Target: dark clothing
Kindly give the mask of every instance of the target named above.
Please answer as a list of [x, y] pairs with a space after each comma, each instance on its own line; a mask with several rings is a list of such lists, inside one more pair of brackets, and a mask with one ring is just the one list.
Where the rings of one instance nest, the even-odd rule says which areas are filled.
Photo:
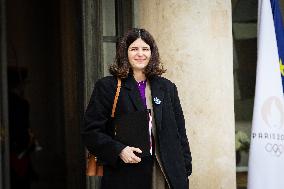
[[136, 164], [125, 164], [122, 160], [118, 160], [116, 167], [110, 166], [104, 166], [104, 175], [102, 178], [102, 184], [101, 188], [104, 189], [138, 189], [149, 189], [151, 188], [152, 180], [152, 176], [153, 160], [152, 156], [146, 156], [148, 157], [143, 157], [141, 162]]
[[20, 153], [26, 150], [28, 147], [30, 143], [29, 126], [29, 104], [27, 100], [12, 92], [10, 92], [9, 95], [9, 132], [10, 146], [10, 150], [11, 152]]
[[[171, 81], [161, 77], [156, 76], [149, 79], [153, 103], [153, 107], [157, 132], [157, 137], [155, 140], [159, 146], [159, 152], [163, 168], [170, 183], [172, 189], [188, 189], [188, 177], [191, 173], [191, 155], [185, 129], [185, 124], [183, 114], [176, 87]], [[85, 126], [82, 132], [83, 139], [89, 151], [97, 155], [99, 159], [103, 161], [106, 165], [114, 168], [118, 167], [120, 162], [119, 155], [122, 149], [127, 146], [113, 139], [113, 124], [109, 121], [111, 113], [113, 101], [116, 89], [117, 80], [113, 75], [99, 80], [96, 84], [85, 114]], [[137, 85], [133, 75], [127, 78], [122, 80], [122, 85], [118, 101], [116, 112], [116, 116], [139, 110], [144, 110], [145, 108], [141, 99]], [[117, 183], [124, 182], [124, 180], [117, 180]], [[105, 175], [105, 181], [109, 175]]]
[[30, 189], [33, 174], [33, 170], [31, 162], [30, 153], [33, 149], [33, 146], [31, 146], [31, 141], [29, 131], [29, 105], [28, 101], [17, 94], [9, 91], [9, 128], [10, 150], [10, 171], [11, 189], [15, 189], [19, 188], [24, 189]]

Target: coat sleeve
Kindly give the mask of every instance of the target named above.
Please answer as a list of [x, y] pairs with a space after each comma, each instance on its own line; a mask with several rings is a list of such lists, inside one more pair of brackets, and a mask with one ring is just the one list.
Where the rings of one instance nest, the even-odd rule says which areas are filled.
[[186, 167], [187, 175], [190, 176], [192, 172], [192, 159], [189, 144], [188, 139], [186, 134], [185, 123], [183, 112], [180, 102], [177, 89], [175, 85], [174, 86], [174, 103], [173, 101], [174, 106], [175, 118], [177, 123], [178, 129], [179, 137], [181, 144]]
[[82, 130], [82, 135], [83, 141], [89, 151], [97, 156], [99, 160], [104, 163], [109, 164], [114, 166], [117, 160], [122, 149], [126, 147], [126, 146], [115, 140], [111, 137], [108, 131], [110, 130], [110, 117], [116, 89], [116, 82], [111, 80], [103, 79], [105, 80], [100, 80], [96, 83], [88, 105], [84, 117], [84, 126]]

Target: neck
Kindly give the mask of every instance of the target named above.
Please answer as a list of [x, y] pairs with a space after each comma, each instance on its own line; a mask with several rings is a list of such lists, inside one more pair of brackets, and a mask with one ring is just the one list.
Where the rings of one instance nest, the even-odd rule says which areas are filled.
[[141, 71], [134, 71], [133, 74], [134, 77], [137, 82], [143, 81], [147, 79], [146, 78], [145, 74]]

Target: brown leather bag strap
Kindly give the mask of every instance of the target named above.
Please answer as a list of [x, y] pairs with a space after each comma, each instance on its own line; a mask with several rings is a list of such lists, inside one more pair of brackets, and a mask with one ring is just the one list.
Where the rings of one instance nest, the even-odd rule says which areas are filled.
[[118, 82], [117, 83], [117, 87], [115, 96], [113, 104], [111, 117], [114, 118], [114, 116], [116, 109], [117, 101], [119, 96], [121, 85], [121, 79], [119, 78], [117, 78]]

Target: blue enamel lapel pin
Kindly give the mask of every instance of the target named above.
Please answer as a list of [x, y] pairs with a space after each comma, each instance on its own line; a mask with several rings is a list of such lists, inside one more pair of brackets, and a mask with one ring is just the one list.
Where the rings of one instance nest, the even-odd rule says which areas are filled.
[[161, 100], [156, 97], [155, 96], [153, 100], [155, 103], [156, 104], [158, 105], [161, 104]]

